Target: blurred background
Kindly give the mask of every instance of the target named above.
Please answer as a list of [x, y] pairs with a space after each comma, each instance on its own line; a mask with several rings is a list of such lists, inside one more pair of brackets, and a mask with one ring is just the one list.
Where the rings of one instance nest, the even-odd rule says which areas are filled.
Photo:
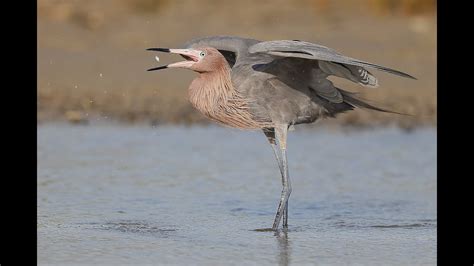
[[[437, 232], [436, 190], [437, 186], [436, 0], [274, 0], [268, 1], [168, 0], [38, 0], [38, 64], [37, 113], [38, 203], [37, 208], [38, 262], [61, 265], [72, 264], [128, 265], [161, 263], [167, 265], [314, 265], [436, 265]], [[179, 56], [163, 55], [159, 64], [154, 58], [156, 54], [145, 50], [150, 47], [179, 47], [188, 40], [209, 35], [234, 35], [262, 40], [300, 39], [328, 46], [348, 56], [397, 69], [415, 76], [417, 81], [374, 71], [381, 87], [375, 89], [363, 88], [348, 81], [331, 78], [338, 87], [355, 92], [374, 105], [411, 115], [397, 115], [359, 109], [312, 125], [305, 125], [289, 135], [288, 157], [293, 191], [289, 204], [289, 230], [279, 234], [269, 231], [281, 191], [280, 173], [269, 145], [261, 132], [241, 131], [218, 126], [199, 126], [209, 123], [187, 100], [187, 88], [196, 74], [182, 69], [147, 72], [148, 68], [180, 60]], [[351, 130], [356, 126], [365, 130]]]
[[[194, 1], [188, 0], [38, 0], [38, 123], [49, 121], [69, 121], [73, 123], [84, 123], [105, 121], [121, 121], [129, 123], [149, 123], [153, 125], [176, 123], [209, 123], [206, 119], [191, 107], [187, 100], [187, 87], [196, 74], [185, 70], [166, 71], [151, 73], [145, 70], [158, 64], [154, 58], [155, 54], [144, 50], [150, 47], [180, 47], [186, 41], [196, 37], [215, 35], [234, 35], [262, 40], [299, 39], [328, 46], [346, 55], [406, 72], [418, 78], [417, 82], [373, 70], [379, 79], [380, 87], [376, 89], [367, 89], [336, 78], [331, 79], [342, 88], [360, 92], [362, 97], [376, 105], [412, 115], [404, 116], [359, 110], [347, 113], [321, 123], [366, 126], [396, 124], [406, 129], [423, 125], [436, 126], [436, 0], [350, 0], [342, 1], [320, 0], [225, 1], [211, 0]], [[163, 59], [170, 62], [179, 58], [164, 55]]]

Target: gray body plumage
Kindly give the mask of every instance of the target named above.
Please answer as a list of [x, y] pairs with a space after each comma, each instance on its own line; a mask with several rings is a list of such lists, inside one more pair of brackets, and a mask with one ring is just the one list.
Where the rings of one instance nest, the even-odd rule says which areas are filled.
[[310, 123], [320, 118], [327, 117], [332, 117], [339, 113], [351, 110], [356, 106], [381, 111], [387, 111], [368, 104], [358, 99], [351, 93], [335, 87], [327, 77], [332, 75], [350, 80], [364, 86], [373, 87], [378, 87], [377, 79], [365, 68], [371, 68], [408, 78], [414, 77], [399, 71], [342, 55], [327, 47], [307, 42], [285, 40], [264, 42], [256, 40], [230, 36], [213, 36], [191, 40], [185, 44], [185, 48], [214, 47], [222, 53], [231, 67], [231, 79], [236, 90], [249, 100], [249, 107], [252, 114], [260, 121], [270, 122], [274, 124], [284, 124], [293, 125], [303, 123]]
[[288, 200], [292, 190], [288, 167], [287, 152], [287, 140], [288, 130], [291, 125], [313, 122], [321, 118], [328, 117], [359, 107], [386, 112], [392, 112], [375, 107], [357, 98], [354, 94], [335, 87], [327, 76], [337, 76], [368, 87], [378, 87], [377, 78], [366, 69], [374, 69], [409, 78], [414, 77], [399, 71], [345, 56], [327, 47], [307, 42], [285, 40], [264, 42], [252, 39], [228, 36], [212, 36], [193, 40], [185, 44], [185, 49], [149, 48], [153, 51], [177, 53], [185, 57], [185, 61], [148, 69], [152, 71], [172, 67], [188, 68], [200, 74], [190, 85], [188, 94], [194, 107], [209, 118], [224, 125], [245, 129], [262, 129], [273, 150], [281, 174], [282, 190], [272, 229], [277, 231], [281, 220], [284, 228], [288, 228]]

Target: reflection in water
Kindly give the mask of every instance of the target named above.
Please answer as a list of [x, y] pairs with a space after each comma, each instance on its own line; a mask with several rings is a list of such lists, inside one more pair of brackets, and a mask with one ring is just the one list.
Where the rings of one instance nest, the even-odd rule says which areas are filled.
[[277, 239], [278, 243], [279, 254], [278, 257], [279, 265], [284, 266], [290, 265], [289, 264], [291, 255], [291, 251], [290, 244], [289, 244], [287, 231], [286, 229], [284, 230], [279, 230], [275, 232], [275, 235]]

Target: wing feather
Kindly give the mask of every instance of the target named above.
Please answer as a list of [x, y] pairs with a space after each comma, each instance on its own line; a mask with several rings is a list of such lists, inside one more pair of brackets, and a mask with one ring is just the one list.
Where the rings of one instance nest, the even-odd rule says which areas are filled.
[[[249, 47], [249, 53], [266, 53], [274, 56], [285, 57], [293, 57], [324, 61], [365, 68], [372, 68], [407, 78], [416, 79], [415, 77], [400, 71], [379, 65], [348, 57], [341, 54], [330, 48], [320, 45], [302, 41], [280, 40], [276, 41], [270, 41], [257, 43]], [[366, 83], [370, 85], [371, 81], [370, 80], [374, 78], [369, 72], [362, 72], [362, 84]], [[357, 68], [355, 72], [359, 72]]]

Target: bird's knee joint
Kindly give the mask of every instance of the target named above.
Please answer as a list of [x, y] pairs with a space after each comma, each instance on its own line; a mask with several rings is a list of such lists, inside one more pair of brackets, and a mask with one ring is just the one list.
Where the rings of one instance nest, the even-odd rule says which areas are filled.
[[286, 141], [284, 140], [280, 140], [280, 147], [282, 151], [286, 151], [287, 145]]

